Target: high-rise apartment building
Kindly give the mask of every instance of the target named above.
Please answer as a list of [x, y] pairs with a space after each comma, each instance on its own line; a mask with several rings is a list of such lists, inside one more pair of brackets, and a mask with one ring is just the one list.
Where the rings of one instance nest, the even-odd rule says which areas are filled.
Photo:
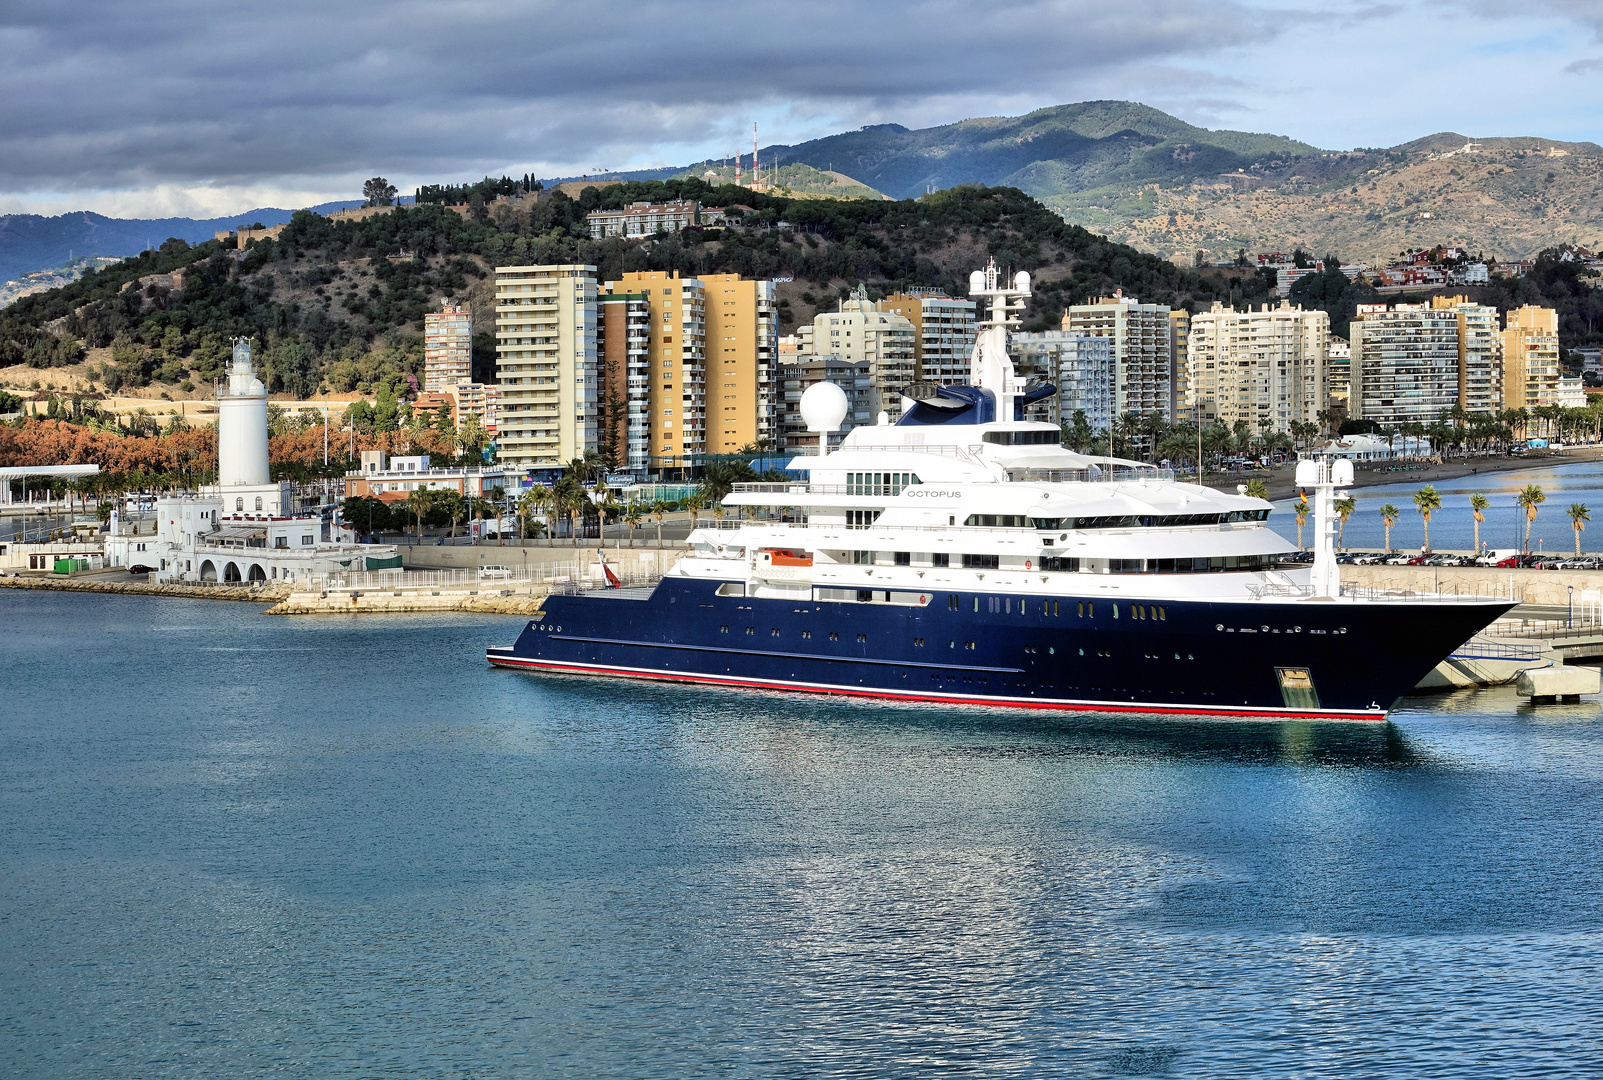
[[1190, 421], [1194, 419], [1189, 383], [1188, 353], [1191, 316], [1185, 309], [1171, 309], [1169, 314], [1170, 324], [1170, 351], [1172, 371], [1171, 388], [1171, 415], [1175, 423]]
[[425, 313], [424, 321], [425, 368], [423, 390], [427, 392], [445, 390], [458, 384], [472, 382], [472, 316], [468, 310], [460, 306], [447, 304], [440, 311]]
[[1111, 338], [1058, 330], [1041, 332], [1013, 334], [1009, 347], [1016, 369], [1025, 378], [1050, 382], [1057, 386], [1059, 393], [1043, 400], [1048, 407], [1041, 419], [1054, 423], [1069, 423], [1077, 411], [1083, 412], [1092, 430], [1098, 433], [1107, 433], [1115, 417], [1113, 362], [1113, 342]]
[[911, 320], [897, 313], [878, 311], [861, 288], [849, 299], [841, 301], [837, 312], [816, 314], [812, 325], [798, 328], [798, 359], [802, 362], [813, 357], [836, 356], [850, 363], [868, 362], [873, 388], [873, 411], [890, 411], [899, 407], [901, 391], [917, 380], [916, 333]]
[[935, 289], [911, 289], [906, 292], [891, 295], [875, 304], [878, 311], [897, 314], [907, 319], [914, 327], [914, 347], [918, 381], [948, 385], [968, 382], [971, 356], [976, 340], [976, 305], [973, 301], [949, 297]]
[[1190, 318], [1186, 364], [1192, 416], [1204, 426], [1220, 422], [1229, 428], [1244, 420], [1255, 433], [1268, 427], [1286, 434], [1294, 422], [1314, 421], [1326, 403], [1325, 381], [1330, 334], [1328, 313], [1319, 310], [1307, 311], [1284, 302], [1242, 312], [1217, 303]]
[[[733, 453], [746, 446], [776, 439], [778, 340], [774, 282], [724, 274], [692, 279], [661, 271], [628, 273], [606, 286], [611, 296], [630, 296], [627, 324], [631, 326], [625, 386], [629, 416], [629, 467], [681, 468], [698, 464], [701, 455]], [[613, 350], [610, 319], [605, 343], [610, 357]]]
[[1350, 413], [1351, 366], [1352, 353], [1350, 342], [1346, 339], [1331, 335], [1328, 349], [1325, 382], [1327, 408], [1339, 408]]
[[651, 299], [642, 292], [610, 292], [598, 296], [597, 343], [601, 369], [600, 422], [597, 447], [610, 462], [639, 472], [649, 468], [651, 448]]
[[1502, 335], [1504, 407], [1511, 409], [1531, 408], [1559, 402], [1562, 371], [1559, 359], [1557, 310], [1527, 305], [1507, 311]]
[[1472, 303], [1465, 296], [1437, 297], [1430, 299], [1433, 310], [1454, 312], [1458, 321], [1458, 404], [1471, 413], [1496, 413], [1504, 407], [1502, 341], [1498, 325], [1498, 314], [1495, 307]]
[[1108, 338], [1113, 341], [1114, 409], [1119, 414], [1130, 412], [1173, 420], [1173, 390], [1170, 309], [1165, 305], [1140, 303], [1136, 298], [1116, 295], [1069, 307], [1062, 319], [1061, 330]]
[[708, 453], [731, 454], [753, 444], [777, 445], [776, 411], [778, 382], [778, 340], [774, 282], [765, 280], [746, 280], [735, 274], [704, 275], [701, 279], [705, 292], [706, 321]]
[[697, 463], [707, 452], [706, 297], [702, 281], [681, 277], [677, 270], [625, 273], [620, 280], [608, 283], [609, 292], [637, 294], [645, 299], [650, 308], [646, 328], [647, 426], [650, 465], [657, 468], [681, 469]]
[[592, 265], [498, 266], [496, 270], [496, 324], [498, 384], [500, 391], [497, 444], [499, 459], [504, 463], [543, 469], [557, 469], [597, 447], [597, 415], [598, 381], [596, 268]]
[[1425, 304], [1403, 304], [1390, 309], [1383, 305], [1360, 305], [1350, 325], [1351, 357], [1350, 415], [1394, 428], [1406, 423], [1432, 424], [1459, 400], [1459, 318], [1455, 311], [1435, 309]]

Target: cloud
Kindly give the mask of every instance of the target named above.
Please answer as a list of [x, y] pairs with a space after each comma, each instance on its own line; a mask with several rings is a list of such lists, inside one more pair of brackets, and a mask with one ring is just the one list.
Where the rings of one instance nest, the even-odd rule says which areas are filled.
[[1603, 70], [1603, 59], [1594, 57], [1575, 61], [1565, 66], [1563, 70], [1569, 74], [1585, 74], [1596, 71]]
[[[979, 7], [950, 0], [906, 0], [869, 4], [814, 0], [785, 4], [595, 0], [583, 4], [477, 0], [329, 3], [299, 0], [245, 6], [193, 0], [43, 0], [31, 5], [6, 5], [0, 31], [0, 192], [168, 192], [156, 201], [172, 204], [175, 191], [226, 192], [341, 192], [355, 178], [381, 173], [405, 185], [504, 170], [542, 174], [695, 158], [745, 143], [751, 118], [765, 118], [764, 141], [792, 142], [867, 122], [935, 123], [1059, 103], [1116, 83], [1121, 70], [1177, 70], [1189, 59], [1272, 39], [1286, 23], [1235, 0], [1002, 0]], [[1225, 80], [1190, 72], [1198, 98], [1217, 102]]]

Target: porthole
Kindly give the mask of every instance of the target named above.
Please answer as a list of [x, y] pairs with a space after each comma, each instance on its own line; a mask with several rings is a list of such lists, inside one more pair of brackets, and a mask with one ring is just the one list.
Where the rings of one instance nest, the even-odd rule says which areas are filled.
[[1225, 627], [1222, 623], [1216, 625], [1216, 631], [1224, 631]]

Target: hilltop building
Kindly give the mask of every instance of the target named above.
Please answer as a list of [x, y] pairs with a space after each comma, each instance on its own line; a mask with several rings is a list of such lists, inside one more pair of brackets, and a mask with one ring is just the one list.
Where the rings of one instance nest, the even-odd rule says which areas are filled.
[[629, 238], [649, 237], [661, 232], [676, 232], [700, 223], [700, 204], [694, 200], [672, 203], [635, 202], [619, 210], [597, 210], [586, 215], [592, 239], [602, 239], [613, 236]]

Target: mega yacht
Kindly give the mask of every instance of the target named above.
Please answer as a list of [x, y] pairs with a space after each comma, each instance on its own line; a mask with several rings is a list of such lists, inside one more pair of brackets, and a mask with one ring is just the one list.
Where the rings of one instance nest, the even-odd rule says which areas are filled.
[[524, 670], [906, 700], [1036, 708], [1208, 715], [1381, 719], [1437, 663], [1512, 606], [1506, 598], [1387, 594], [1342, 587], [1335, 558], [1333, 499], [1353, 480], [1350, 461], [1312, 458], [1297, 463], [1297, 481], [1315, 502], [1315, 546], [1311, 566], [1282, 564], [1296, 548], [1269, 527], [1269, 502], [1178, 480], [1167, 469], [1067, 450], [1058, 425], [1024, 419], [1028, 406], [1056, 390], [1020, 379], [1007, 353], [1007, 335], [1031, 290], [1028, 275], [1002, 276], [993, 264], [971, 276], [971, 297], [988, 301], [988, 317], [973, 352], [968, 385], [908, 388], [899, 419], [853, 429], [828, 449], [848, 408], [844, 392], [826, 381], [805, 391], [802, 418], [818, 436], [818, 452], [789, 462], [796, 482], [740, 484], [721, 504], [726, 516], [691, 531], [688, 553], [651, 589], [599, 589], [550, 597], [512, 645], [487, 650], [489, 663]]

